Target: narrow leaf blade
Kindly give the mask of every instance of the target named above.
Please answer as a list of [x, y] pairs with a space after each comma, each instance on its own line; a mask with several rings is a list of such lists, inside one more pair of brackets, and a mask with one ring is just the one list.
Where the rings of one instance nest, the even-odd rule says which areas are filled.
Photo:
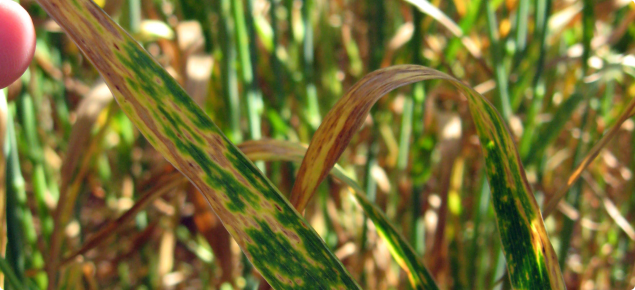
[[[348, 177], [343, 170], [336, 164], [330, 172], [330, 174], [346, 184], [351, 188], [353, 197], [362, 208], [366, 214], [373, 222], [380, 236], [386, 243], [392, 256], [400, 266], [406, 273], [410, 282], [414, 289], [418, 289], [437, 290], [438, 288], [429, 271], [406, 240], [396, 229], [390, 222], [383, 212], [373, 203], [368, 200], [364, 191], [357, 182]], [[299, 144], [286, 141], [276, 140], [259, 140], [257, 141], [249, 141], [241, 143], [238, 147], [249, 158], [253, 161], [259, 160], [272, 161], [282, 161], [301, 162], [306, 152], [306, 148]]]
[[421, 66], [411, 65], [400, 65], [379, 70], [369, 74], [353, 86], [328, 114], [314, 136], [301, 166], [291, 194], [291, 201], [298, 210], [302, 210], [349, 143], [353, 135], [361, 126], [374, 103], [385, 94], [398, 87], [425, 80], [436, 79], [446, 80], [462, 91], [467, 98], [470, 109], [480, 140], [486, 163], [486, 168], [499, 230], [513, 287], [517, 289], [565, 289], [564, 283], [555, 253], [549, 241], [539, 209], [525, 175], [516, 147], [502, 118], [490, 103], [478, 93], [458, 80], [435, 70]]
[[193, 183], [206, 198], [227, 229], [254, 265], [275, 289], [360, 289], [342, 265], [328, 249], [318, 235], [278, 191], [234, 145], [227, 139], [210, 119], [187, 95], [174, 79], [158, 64], [123, 30], [106, 15], [102, 10], [89, 0], [38, 0], [39, 4], [54, 18], [93, 63], [106, 80], [113, 94], [125, 113], [155, 148]]

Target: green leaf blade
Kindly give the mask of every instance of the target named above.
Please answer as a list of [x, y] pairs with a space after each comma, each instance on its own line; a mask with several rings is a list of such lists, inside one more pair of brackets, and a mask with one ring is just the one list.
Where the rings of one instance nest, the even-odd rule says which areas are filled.
[[86, 0], [39, 0], [40, 4], [64, 29], [92, 62], [105, 79], [122, 109], [153, 146], [194, 184], [206, 198], [227, 229], [252, 262], [275, 289], [360, 289], [334, 255], [328, 249], [318, 235], [267, 179], [255, 167], [221, 132], [217, 127], [183, 90], [173, 78], [124, 31], [110, 19], [93, 2]]
[[[330, 170], [330, 174], [349, 186], [353, 197], [363, 210], [366, 215], [372, 220], [379, 235], [386, 243], [391, 255], [405, 272], [413, 289], [438, 290], [439, 288], [426, 267], [406, 240], [396, 229], [381, 210], [375, 204], [368, 200], [365, 193], [358, 183], [347, 176], [342, 168], [336, 165]], [[249, 158], [254, 161], [258, 160], [273, 161], [282, 161], [301, 162], [306, 152], [306, 148], [301, 144], [278, 140], [259, 140], [255, 141], [248, 141], [238, 145], [242, 152]]]
[[445, 80], [451, 83], [467, 97], [469, 106], [480, 140], [486, 163], [486, 169], [497, 217], [497, 221], [512, 284], [515, 289], [565, 289], [564, 283], [555, 253], [549, 241], [540, 212], [528, 182], [516, 148], [504, 121], [493, 106], [481, 95], [455, 78], [426, 67], [414, 65], [400, 65], [378, 70], [369, 74], [355, 84], [327, 115], [315, 134], [301, 166], [291, 194], [291, 202], [298, 208], [303, 208], [311, 198], [317, 187], [337, 161], [357, 130], [361, 127], [373, 104], [388, 92], [402, 86], [421, 81], [434, 79]]

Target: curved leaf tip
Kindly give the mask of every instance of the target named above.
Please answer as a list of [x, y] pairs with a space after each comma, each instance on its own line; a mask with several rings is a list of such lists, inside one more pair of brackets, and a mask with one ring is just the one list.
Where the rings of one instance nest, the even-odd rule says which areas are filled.
[[515, 145], [503, 120], [491, 103], [478, 93], [458, 80], [435, 70], [418, 65], [399, 65], [372, 72], [355, 84], [327, 115], [315, 134], [303, 161], [291, 194], [291, 201], [300, 212], [311, 198], [318, 186], [336, 162], [368, 114], [372, 105], [380, 98], [393, 89], [416, 82], [433, 79], [447, 80], [465, 95], [479, 136], [486, 165], [486, 170], [491, 189], [492, 198], [497, 217], [497, 221], [513, 287], [517, 289], [564, 289], [564, 283], [555, 253], [549, 241], [540, 212], [528, 182]]

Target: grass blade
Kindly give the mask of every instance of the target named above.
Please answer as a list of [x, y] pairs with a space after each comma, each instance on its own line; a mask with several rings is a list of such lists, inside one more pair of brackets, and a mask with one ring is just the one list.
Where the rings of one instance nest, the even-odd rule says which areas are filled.
[[219, 21], [219, 36], [221, 44], [222, 57], [221, 70], [221, 76], [223, 85], [222, 90], [225, 100], [228, 105], [228, 114], [230, 126], [227, 135], [232, 142], [241, 142], [243, 138], [240, 125], [240, 104], [238, 89], [238, 81], [236, 63], [237, 54], [236, 51], [236, 45], [234, 37], [235, 24], [231, 15], [231, 4], [230, 0], [222, 0], [214, 2], [221, 14], [221, 21]]
[[527, 27], [529, 15], [529, 1], [520, 1], [517, 11], [516, 22], [516, 35], [515, 39], [516, 47], [516, 52], [515, 63], [517, 63], [517, 59], [521, 57], [524, 53], [526, 48], [527, 39]]
[[280, 46], [279, 42], [280, 38], [280, 32], [278, 28], [278, 17], [276, 13], [277, 9], [280, 5], [279, 0], [270, 0], [270, 13], [272, 33], [272, 50], [270, 58], [270, 61], [272, 68], [274, 83], [272, 84], [274, 89], [275, 101], [275, 106], [278, 112], [282, 111], [285, 102], [284, 97], [284, 82], [282, 66], [280, 58], [277, 51]]
[[[8, 111], [6, 98], [4, 92], [7, 90], [0, 89], [0, 256], [3, 260], [6, 257], [5, 254], [7, 242], [6, 221], [6, 203], [7, 199], [6, 192], [7, 194], [6, 166], [5, 143], [7, 132]], [[3, 274], [0, 274], [0, 287], [4, 287], [4, 282], [5, 278]]]
[[582, 160], [569, 177], [565, 186], [550, 198], [544, 207], [543, 211], [543, 215], [545, 218], [551, 214], [556, 208], [561, 199], [565, 196], [569, 189], [580, 177], [584, 171], [599, 154], [601, 151], [618, 132], [625, 121], [630, 118], [635, 110], [635, 98], [630, 101], [630, 102], [617, 121], [604, 135], [589, 152], [586, 157]]
[[[462, 31], [469, 32], [472, 27], [474, 27], [475, 22], [477, 21], [483, 6], [481, 3], [484, 0], [474, 0], [469, 2], [469, 7], [467, 10], [467, 14], [462, 18], [458, 24]], [[459, 39], [454, 38], [448, 43], [447, 55], [447, 59], [454, 59], [456, 56], [460, 46]], [[480, 56], [480, 50], [479, 53]]]
[[[340, 166], [335, 166], [330, 173], [335, 177], [349, 186], [355, 199], [373, 222], [378, 230], [380, 235], [386, 242], [393, 257], [407, 274], [413, 288], [418, 289], [438, 289], [430, 273], [403, 236], [399, 233], [380, 209], [366, 198], [366, 194], [356, 181], [347, 176]], [[161, 182], [147, 191], [135, 204], [118, 218], [103, 226], [101, 230], [90, 238], [82, 247], [64, 260], [61, 265], [69, 263], [90, 250], [99, 246], [108, 241], [106, 237], [121, 230], [123, 225], [130, 221], [142, 210], [153, 201], [167, 192], [175, 186], [182, 184], [187, 181], [185, 176], [177, 173], [166, 173]], [[236, 146], [252, 161], [286, 161], [300, 163], [306, 152], [306, 147], [299, 144], [281, 140], [263, 139], [264, 140], [247, 141]], [[212, 223], [205, 226], [211, 229]], [[218, 236], [209, 238], [219, 240]]]
[[5, 145], [9, 148], [5, 151], [7, 161], [6, 172], [6, 197], [7, 251], [7, 261], [20, 280], [23, 280], [25, 267], [25, 253], [35, 247], [37, 235], [33, 226], [33, 218], [26, 204], [25, 181], [22, 174], [20, 164], [13, 117], [9, 109], [7, 120], [7, 139]]
[[[585, 95], [576, 92], [564, 101], [557, 109], [551, 121], [540, 129], [535, 140], [539, 140], [533, 142], [532, 146], [527, 145], [526, 149], [527, 154], [523, 161], [527, 164], [535, 162], [544, 152], [548, 145], [554, 141], [562, 131], [567, 121], [569, 121], [571, 116], [585, 98]], [[530, 144], [528, 140], [526, 144]]]
[[6, 276], [8, 284], [13, 288], [16, 289], [24, 289], [25, 287], [16, 276], [8, 262], [8, 261], [1, 257], [0, 258], [0, 271]]
[[494, 207], [497, 214], [497, 221], [513, 287], [519, 289], [564, 289], [564, 283], [555, 253], [549, 241], [539, 209], [527, 180], [514, 143], [502, 118], [489, 102], [479, 94], [461, 82], [447, 75], [426, 67], [411, 65], [401, 65], [375, 71], [356, 83], [328, 114], [314, 136], [301, 166], [291, 194], [291, 202], [301, 211], [310, 199], [318, 186], [343, 152], [355, 133], [361, 126], [373, 104], [384, 95], [394, 89], [404, 85], [425, 80], [438, 79], [449, 81], [465, 94], [477, 129], [485, 159]]
[[313, 24], [314, 0], [302, 0], [302, 17], [304, 30], [303, 53], [303, 63], [306, 91], [305, 90], [306, 98], [306, 113], [307, 120], [313, 131], [318, 127], [322, 120], [319, 107], [319, 103], [315, 81], [314, 70], [314, 43]]
[[416, 7], [422, 12], [428, 15], [436, 20], [446, 28], [456, 37], [460, 39], [462, 43], [465, 47], [475, 59], [480, 59], [482, 56], [479, 48], [468, 36], [464, 35], [463, 30], [449, 17], [436, 7], [426, 0], [403, 0], [409, 3]]
[[[193, 183], [206, 198], [225, 226], [253, 264], [275, 289], [360, 289], [355, 282], [317, 234], [256, 167], [224, 136], [220, 130], [158, 63], [133, 39], [90, 0], [40, 0], [39, 4], [54, 18], [91, 61], [106, 80], [121, 108], [154, 147]], [[48, 267], [56, 268], [55, 264]]]
[[[357, 182], [348, 177], [340, 167], [336, 165], [329, 173], [349, 186], [352, 191], [354, 198], [363, 209], [365, 213], [373, 222], [379, 234], [387, 244], [392, 256], [406, 273], [411, 284], [414, 289], [438, 289], [436, 284], [429, 271], [418, 257], [413, 249], [407, 242], [407, 241], [388, 220], [384, 213], [372, 202], [368, 200], [367, 195]], [[278, 140], [261, 140], [244, 142], [238, 146], [244, 154], [252, 160], [283, 161], [301, 162], [306, 152], [306, 148], [299, 144]]]
[[[526, 115], [526, 125], [520, 140], [519, 147], [521, 158], [525, 161], [528, 154], [535, 154], [531, 145], [536, 145], [532, 142], [534, 134], [539, 125], [536, 123], [537, 115], [541, 109], [546, 89], [543, 75], [543, 71], [546, 54], [546, 40], [547, 32], [546, 27], [548, 17], [551, 11], [551, 0], [538, 0], [536, 4], [535, 19], [536, 27], [534, 32], [538, 40], [539, 55], [535, 73], [532, 81], [533, 95], [532, 100]], [[545, 146], [550, 143], [537, 141], [537, 146]]]
[[498, 24], [496, 18], [496, 12], [494, 7], [492, 1], [486, 1], [486, 17], [488, 25], [488, 34], [490, 42], [490, 52], [494, 67], [496, 86], [498, 93], [498, 102], [495, 102], [497, 108], [502, 114], [505, 120], [509, 120], [512, 115], [512, 110], [508, 90], [508, 78], [502, 58], [503, 51], [501, 45], [501, 40], [498, 31]]
[[[261, 138], [261, 124], [260, 119], [262, 111], [262, 97], [257, 85], [257, 77], [254, 65], [256, 65], [255, 54], [255, 42], [256, 42], [253, 24], [251, 5], [247, 4], [247, 14], [245, 11], [242, 0], [233, 0], [231, 6], [234, 20], [236, 27], [235, 31], [237, 46], [241, 67], [242, 79], [244, 86], [244, 100], [246, 104], [249, 127], [250, 139], [256, 140]], [[248, 3], [252, 0], [247, 0]]]
[[420, 258], [417, 257], [414, 250], [388, 220], [383, 212], [373, 203], [368, 200], [359, 186], [353, 186], [357, 184], [349, 178], [340, 170], [334, 170], [334, 176], [348, 184], [355, 192], [354, 196], [359, 205], [364, 209], [364, 213], [372, 220], [379, 234], [387, 244], [392, 256], [406, 273], [411, 284], [414, 289], [439, 289], [428, 269], [423, 264]]

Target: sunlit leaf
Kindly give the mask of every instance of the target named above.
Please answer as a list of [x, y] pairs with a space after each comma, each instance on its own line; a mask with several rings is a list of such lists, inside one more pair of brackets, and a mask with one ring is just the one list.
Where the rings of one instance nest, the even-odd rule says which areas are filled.
[[[392, 256], [407, 274], [411, 285], [416, 289], [439, 289], [425, 266], [412, 248], [389, 221], [382, 211], [371, 202], [367, 200], [366, 195], [357, 182], [347, 176], [343, 169], [336, 165], [329, 173], [350, 187], [353, 198], [357, 201], [375, 225], [379, 234], [385, 241], [388, 246]], [[126, 223], [130, 222], [135, 216], [149, 204], [172, 188], [171, 184], [179, 184], [185, 181], [185, 177], [178, 173], [166, 173], [161, 182], [149, 190], [127, 211], [115, 220], [106, 225], [86, 242], [82, 247], [64, 261], [67, 262], [108, 241], [107, 237], [114, 232], [120, 231]], [[285, 161], [301, 163], [307, 148], [288, 141], [265, 139], [266, 140], [249, 141], [238, 144], [238, 148], [252, 161]], [[212, 228], [214, 218], [210, 217], [206, 219], [213, 222], [205, 227]], [[208, 239], [221, 240], [219, 236], [213, 236]], [[197, 211], [199, 207], [194, 200]], [[213, 243], [222, 241], [209, 241]], [[206, 234], [208, 229], [201, 234]], [[224, 255], [228, 253], [218, 253]]]
[[512, 284], [515, 289], [564, 289], [564, 283], [555, 253], [548, 238], [539, 208], [526, 178], [516, 147], [502, 118], [490, 103], [470, 87], [447, 75], [425, 67], [413, 65], [400, 65], [376, 71], [367, 75], [353, 86], [328, 114], [314, 136], [299, 171], [291, 196], [291, 201], [298, 210], [303, 210], [318, 186], [335, 164], [355, 133], [361, 126], [374, 103], [384, 95], [394, 89], [404, 85], [425, 80], [439, 79], [448, 81], [459, 89], [467, 98], [469, 106], [480, 140], [486, 164], [486, 168], [499, 230]]
[[[155, 148], [193, 183], [206, 198], [225, 226], [253, 264], [275, 289], [359, 289], [357, 285], [318, 235], [278, 191], [246, 157], [227, 139], [210, 119], [186, 94], [174, 79], [157, 63], [124, 31], [89, 0], [39, 0], [40, 4], [62, 27], [101, 73], [122, 109]], [[56, 269], [56, 264], [50, 264], [49, 268]]]
[[[407, 274], [411, 285], [416, 289], [438, 289], [436, 284], [430, 273], [412, 248], [405, 239], [395, 228], [389, 221], [383, 212], [373, 203], [368, 200], [364, 191], [357, 182], [348, 177], [343, 169], [335, 164], [330, 173], [351, 188], [352, 195], [356, 201], [363, 209], [365, 213], [373, 222], [379, 234], [384, 240], [388, 246], [392, 256], [401, 267]], [[253, 161], [257, 160], [276, 161], [274, 160], [301, 162], [307, 149], [298, 144], [277, 140], [260, 140], [258, 141], [250, 141], [240, 144], [239, 148]]]

